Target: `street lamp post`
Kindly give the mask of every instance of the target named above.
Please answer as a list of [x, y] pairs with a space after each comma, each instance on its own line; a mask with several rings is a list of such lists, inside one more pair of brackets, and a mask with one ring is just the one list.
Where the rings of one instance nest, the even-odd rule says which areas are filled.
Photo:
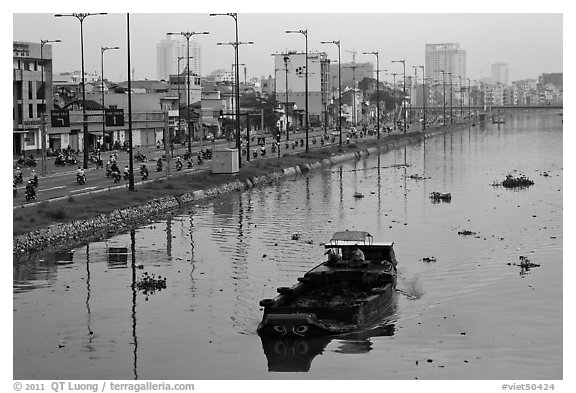
[[[234, 80], [236, 79], [234, 75], [235, 75], [234, 70], [234, 69], [236, 66], [235, 62], [234, 64], [233, 62], [231, 69], [232, 75], [232, 79]], [[234, 108], [234, 99], [232, 96], [232, 105]], [[245, 66], [245, 64], [243, 63], [241, 63], [237, 66]], [[248, 157], [249, 159], [249, 154]]]
[[303, 34], [305, 38], [305, 124], [306, 140], [305, 151], [308, 152], [309, 150], [309, 143], [308, 138], [309, 134], [308, 103], [308, 41], [307, 37], [308, 32], [307, 28], [306, 30], [287, 30], [286, 34], [295, 33]]
[[42, 151], [42, 176], [45, 176], [47, 172], [46, 153], [46, 130], [45, 113], [45, 109], [46, 89], [44, 85], [44, 71], [45, 73], [44, 65], [43, 48], [45, 44], [50, 43], [56, 43], [62, 41], [58, 39], [59, 40], [41, 40], [41, 85], [43, 94], [42, 98], [41, 113], [40, 112], [41, 120], [41, 132], [40, 132]]
[[402, 63], [403, 65], [403, 112], [404, 133], [406, 133], [406, 108], [405, 104], [406, 98], [406, 81], [405, 64], [405, 60], [401, 59], [402, 60], [396, 60], [391, 62], [394, 63]]
[[108, 50], [117, 50], [120, 48], [117, 46], [115, 47], [101, 47], [101, 84], [102, 106], [102, 143], [99, 150], [99, 160], [100, 158], [100, 152], [102, 148], [105, 141], [105, 106], [104, 83], [104, 52]]
[[243, 43], [239, 42], [238, 33], [238, 22], [237, 13], [211, 13], [210, 16], [229, 16], [233, 18], [235, 22], [235, 42], [229, 44], [234, 46], [235, 50], [236, 75], [237, 84], [236, 85], [236, 122], [237, 130], [236, 141], [238, 152], [239, 167], [241, 167], [241, 153], [240, 130], [240, 120], [239, 85], [239, 66], [238, 68], [239, 60], [239, 45], [244, 44], [253, 44], [253, 42], [247, 42]]
[[[184, 56], [179, 56], [178, 59], [178, 88], [177, 86], [178, 92], [178, 136], [180, 139], [180, 110], [181, 106], [180, 81], [180, 74], [181, 76], [180, 69], [180, 61], [187, 58]], [[170, 144], [170, 140], [166, 141], [165, 142], [165, 146], [168, 146]]]
[[424, 131], [426, 127], [426, 103], [427, 99], [426, 90], [426, 85], [425, 70], [425, 66], [421, 65], [417, 67], [422, 68], [423, 76], [423, 121], [422, 130]]
[[443, 126], [446, 126], [446, 110], [445, 83], [445, 77], [446, 71], [444, 70], [438, 70], [442, 73], [443, 79], [442, 83], [443, 87]]
[[289, 102], [288, 97], [288, 69], [289, 55], [286, 54], [283, 58], [284, 63], [285, 67], [285, 90], [286, 94], [285, 101], [286, 126], [286, 139], [288, 142], [289, 138], [289, 129], [288, 127], [289, 123], [288, 118], [289, 120], [288, 113]]
[[130, 31], [130, 22], [129, 13], [127, 13], [127, 60], [128, 82], [128, 137], [129, 141], [128, 146], [129, 172], [129, 191], [135, 191], [134, 180], [133, 140], [132, 117], [132, 99], [131, 76], [130, 78], [131, 70], [131, 54]]
[[396, 81], [396, 75], [398, 75], [398, 73], [391, 73], [391, 74], [393, 77], [393, 92], [392, 92], [394, 104], [393, 115], [394, 131], [396, 128], [396, 84], [395, 79]]
[[[240, 111], [239, 88], [239, 75], [238, 71], [239, 67], [237, 65], [236, 70], [236, 131], [236, 144], [238, 152], [239, 168], [241, 167], [241, 150], [240, 127]], [[238, 46], [245, 44], [253, 44], [253, 41], [243, 42], [230, 42], [226, 43], [218, 42], [217, 45], [229, 45], [234, 47], [236, 55], [236, 64], [238, 64]]]
[[379, 64], [379, 54], [378, 50], [373, 52], [363, 52], [363, 54], [372, 54], [376, 56], [376, 60], [377, 64], [376, 66], [377, 86], [376, 92], [377, 108], [377, 137], [379, 140], [380, 136], [380, 111], [379, 84], [379, 71], [380, 73]]
[[60, 17], [71, 16], [77, 18], [80, 23], [81, 45], [81, 56], [82, 90], [82, 101], [83, 123], [83, 168], [86, 169], [88, 168], [88, 152], [89, 148], [88, 131], [86, 110], [85, 89], [84, 55], [83, 34], [83, 22], [86, 17], [96, 15], [105, 15], [108, 13], [73, 13], [71, 14], [56, 14], [53, 16]]
[[339, 140], [339, 147], [343, 146], [342, 145], [342, 125], [341, 123], [342, 119], [342, 115], [341, 111], [342, 107], [341, 84], [341, 51], [340, 40], [336, 40], [332, 41], [322, 41], [323, 44], [331, 43], [335, 44], [338, 48], [338, 90], [339, 96], [338, 100], [339, 106], [338, 114]]
[[190, 60], [189, 44], [190, 38], [195, 35], [206, 35], [210, 33], [206, 32], [191, 32], [188, 31], [176, 33], [170, 32], [166, 35], [181, 35], [185, 37], [187, 42], [187, 117], [188, 139], [188, 153], [190, 154], [192, 149], [193, 131], [190, 122], [190, 112], [191, 108], [190, 99], [190, 67], [189, 58]]
[[448, 73], [450, 76], [450, 84], [449, 82], [450, 88], [450, 117], [451, 119], [450, 124], [454, 123], [453, 122], [453, 89], [452, 72], [448, 72]]
[[471, 121], [471, 91], [470, 82], [470, 78], [467, 78], [468, 82], [468, 120]]
[[460, 75], [458, 76], [459, 80], [459, 87], [460, 94], [459, 98], [460, 102], [460, 114], [462, 118], [463, 116], [463, 95], [462, 90], [463, 92], [462, 80], [462, 76]]

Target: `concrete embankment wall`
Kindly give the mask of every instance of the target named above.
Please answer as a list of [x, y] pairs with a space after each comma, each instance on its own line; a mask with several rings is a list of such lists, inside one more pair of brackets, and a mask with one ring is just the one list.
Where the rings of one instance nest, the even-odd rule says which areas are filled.
[[233, 191], [243, 191], [250, 188], [274, 183], [285, 177], [294, 176], [332, 166], [348, 160], [359, 159], [375, 153], [390, 150], [420, 141], [446, 131], [440, 129], [422, 134], [410, 134], [390, 140], [384, 139], [381, 144], [370, 147], [366, 149], [337, 155], [312, 163], [300, 165], [265, 175], [246, 179], [242, 181], [238, 180], [215, 187], [196, 191], [178, 196], [173, 196], [155, 199], [129, 208], [115, 210], [110, 213], [102, 214], [90, 219], [55, 224], [31, 233], [14, 237], [13, 242], [13, 253], [16, 260], [27, 254], [49, 248], [60, 249], [64, 247], [74, 247], [93, 240], [105, 238], [125, 231], [136, 225], [153, 220], [172, 210], [184, 207], [194, 202], [214, 198]]

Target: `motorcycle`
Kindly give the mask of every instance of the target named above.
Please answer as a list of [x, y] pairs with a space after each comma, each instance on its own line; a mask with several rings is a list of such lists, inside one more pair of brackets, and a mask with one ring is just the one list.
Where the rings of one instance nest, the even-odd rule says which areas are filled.
[[120, 172], [114, 171], [113, 170], [111, 174], [113, 181], [114, 179], [114, 183], [120, 182], [121, 178], [121, 176]]
[[25, 194], [25, 198], [27, 201], [30, 200], [35, 199], [35, 191], [34, 193], [33, 189], [26, 189]]
[[161, 172], [163, 169], [163, 163], [160, 159], [159, 161], [158, 159], [156, 168], [157, 172]]
[[38, 179], [37, 175], [34, 175], [34, 177], [30, 179], [32, 183], [35, 188], [38, 188], [39, 183], [39, 179]]
[[86, 176], [85, 174], [79, 175], [81, 174], [77, 174], [76, 179], [77, 183], [81, 185], [87, 184], [86, 183]]
[[147, 180], [149, 175], [148, 169], [146, 168], [141, 168], [141, 169], [140, 173], [143, 181]]
[[189, 158], [187, 162], [187, 168], [189, 169], [193, 169], [193, 162], [191, 158]]
[[181, 161], [176, 161], [176, 162], [175, 166], [177, 171], [181, 171], [183, 166]]
[[202, 165], [203, 163], [203, 159], [201, 154], [199, 153], [197, 157], [197, 161], [198, 165]]
[[17, 184], [22, 184], [23, 182], [23, 177], [22, 173], [21, 173], [14, 175], [14, 183]]
[[124, 171], [123, 176], [124, 180], [128, 180], [130, 175], [129, 171]]

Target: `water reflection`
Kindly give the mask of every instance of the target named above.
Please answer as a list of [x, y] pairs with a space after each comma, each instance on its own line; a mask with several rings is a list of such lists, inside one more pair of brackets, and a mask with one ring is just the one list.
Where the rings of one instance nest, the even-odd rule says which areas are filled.
[[323, 353], [327, 346], [333, 341], [338, 344], [334, 352], [342, 354], [364, 354], [372, 350], [372, 338], [383, 336], [393, 336], [395, 332], [395, 322], [397, 306], [397, 296], [394, 296], [392, 302], [388, 305], [378, 326], [337, 336], [289, 337], [267, 336], [260, 336], [264, 353], [267, 359], [268, 372], [309, 372], [314, 358]]
[[136, 256], [135, 231], [133, 228], [130, 232], [131, 246], [131, 263], [132, 281], [131, 285], [132, 299], [131, 315], [132, 323], [132, 328], [133, 362], [133, 367], [134, 379], [138, 380], [137, 363], [138, 339], [137, 335], [136, 326], [136, 301], [137, 297], [136, 284]]

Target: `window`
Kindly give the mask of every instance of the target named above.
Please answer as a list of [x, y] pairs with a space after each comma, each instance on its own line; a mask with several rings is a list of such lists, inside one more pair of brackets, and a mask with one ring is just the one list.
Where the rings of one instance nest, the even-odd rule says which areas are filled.
[[33, 88], [32, 81], [28, 81], [28, 99], [33, 99], [33, 95], [32, 92]]
[[32, 118], [34, 117], [33, 114], [33, 104], [29, 104], [28, 106], [29, 116], [27, 117]]
[[35, 134], [32, 132], [30, 132], [25, 134], [25, 142], [26, 146], [34, 146], [35, 144]]

